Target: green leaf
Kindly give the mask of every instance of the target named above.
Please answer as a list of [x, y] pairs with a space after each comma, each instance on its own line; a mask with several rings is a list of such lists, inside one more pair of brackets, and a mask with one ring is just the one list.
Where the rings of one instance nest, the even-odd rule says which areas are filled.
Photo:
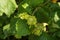
[[40, 36], [39, 40], [53, 40], [48, 34], [44, 34], [43, 32], [42, 36]]
[[10, 27], [10, 24], [7, 25], [3, 27], [3, 32], [5, 30], [9, 31]]
[[60, 26], [52, 21], [48, 26], [49, 31], [48, 29], [48, 31], [52, 33], [56, 32], [58, 28], [59, 30]]
[[59, 16], [58, 16], [57, 12], [55, 12], [54, 21], [56, 22], [60, 20]]
[[53, 22], [54, 23], [50, 23], [52, 24], [51, 27], [54, 28], [60, 28], [59, 25]]
[[29, 35], [30, 34], [29, 27], [26, 23], [26, 21], [24, 20], [19, 19], [16, 24], [16, 32], [17, 30], [15, 37], [17, 38], [21, 38], [23, 36]]
[[60, 2], [58, 2], [59, 7], [60, 6]]
[[6, 36], [3, 38], [5, 38], [11, 35], [15, 35], [16, 31], [16, 25], [15, 25], [18, 19], [19, 18], [13, 18], [10, 20], [10, 24], [5, 25], [3, 28], [4, 35], [2, 36]]
[[40, 23], [36, 24], [35, 23], [35, 27], [32, 31], [33, 34], [39, 36], [41, 35], [44, 28], [43, 24], [38, 24]]
[[10, 35], [10, 24], [8, 24], [3, 27], [3, 31], [5, 36], [4, 38], [5, 38]]
[[4, 15], [3, 14], [2, 10], [1, 12], [0, 10], [0, 16]]
[[0, 0], [0, 16], [4, 13], [9, 17], [15, 10], [17, 8], [17, 4], [16, 4], [15, 0]]
[[49, 13], [43, 8], [40, 7], [35, 13], [34, 15], [35, 15], [38, 21], [38, 22], [43, 23], [41, 22], [45, 22], [45, 23], [49, 21], [50, 17], [49, 18]]
[[44, 33], [40, 36], [35, 36], [33, 35], [29, 36], [29, 40], [54, 40], [52, 37], [45, 33]]
[[19, 18], [27, 20], [30, 16], [27, 12], [22, 12], [24, 13], [20, 13], [18, 16]]
[[58, 31], [54, 34], [56, 34], [56, 36], [60, 37], [60, 31]]
[[0, 23], [0, 28], [2, 25], [2, 23]]
[[3, 28], [1, 26], [0, 29], [0, 39], [5, 39], [6, 37], [3, 32]]
[[60, 29], [60, 20], [55, 23], [59, 26]]
[[[30, 14], [32, 13], [32, 8], [28, 3], [22, 2], [23, 3], [19, 4], [18, 9], [18, 13], [27, 12]], [[22, 10], [22, 11], [21, 12], [21, 10]]]
[[[8, 37], [8, 36], [13, 35], [15, 34], [15, 28], [13, 28], [13, 26], [11, 27], [11, 25], [9, 24], [6, 25], [3, 27], [3, 33], [4, 33], [4, 35], [3, 34], [4, 38]], [[13, 28], [13, 29], [12, 29]]]
[[16, 31], [16, 22], [20, 19], [18, 18], [12, 18], [10, 21], [10, 29], [11, 35], [15, 35]]
[[23, 0], [26, 2], [31, 6], [34, 7], [39, 5], [45, 1], [43, 0]]
[[[22, 0], [24, 1], [20, 3], [18, 7], [19, 9], [19, 13], [24, 12], [28, 12], [30, 15], [32, 13], [33, 9], [32, 7], [35, 7], [41, 4], [41, 2], [42, 4], [44, 0]], [[22, 10], [22, 11], [21, 12], [21, 10]]]
[[28, 25], [35, 25], [37, 22], [37, 20], [35, 16], [29, 16], [29, 18], [27, 20]]

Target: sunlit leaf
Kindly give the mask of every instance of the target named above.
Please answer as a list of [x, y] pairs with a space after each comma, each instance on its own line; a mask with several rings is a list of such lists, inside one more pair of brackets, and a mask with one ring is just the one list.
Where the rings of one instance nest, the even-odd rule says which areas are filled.
[[8, 17], [12, 14], [13, 14], [13, 13], [16, 9], [17, 8], [17, 4], [16, 4], [15, 0], [0, 0], [0, 14], [1, 16], [4, 12]]
[[55, 23], [56, 22], [60, 20], [59, 16], [58, 16], [56, 11], [54, 18]]

